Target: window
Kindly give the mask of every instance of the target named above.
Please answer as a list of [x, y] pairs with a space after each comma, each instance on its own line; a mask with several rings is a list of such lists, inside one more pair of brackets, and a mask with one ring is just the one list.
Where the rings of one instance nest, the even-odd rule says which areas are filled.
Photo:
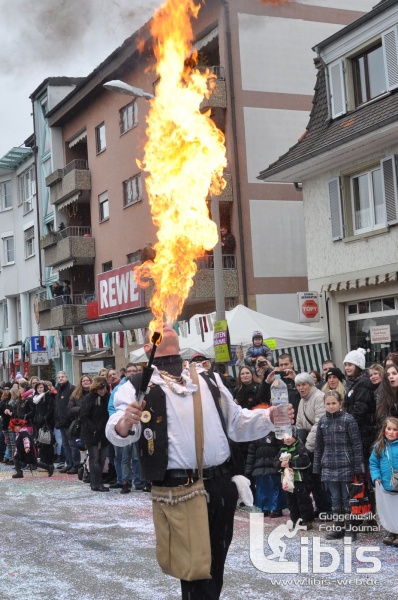
[[3, 316], [4, 330], [7, 331], [8, 329], [8, 309], [7, 302], [4, 302], [3, 305]]
[[354, 52], [328, 65], [328, 70], [330, 89], [330, 101], [332, 118], [336, 118], [357, 107], [376, 98], [384, 93], [398, 88], [398, 29], [396, 25], [394, 28], [382, 33], [379, 39], [366, 49]]
[[25, 215], [33, 209], [33, 197], [36, 192], [36, 188], [35, 183], [33, 166], [23, 173], [19, 178], [19, 206], [23, 204], [23, 214]]
[[329, 205], [331, 228], [331, 236], [333, 241], [363, 233], [370, 232], [388, 226], [398, 224], [398, 201], [396, 156], [391, 156], [382, 160], [371, 168], [366, 170], [330, 180], [328, 184]]
[[96, 127], [96, 148], [97, 154], [105, 150], [106, 146], [106, 138], [105, 123], [103, 123]]
[[105, 193], [100, 194], [98, 198], [99, 200], [99, 213], [100, 223], [109, 219], [109, 205], [108, 192], [103, 192]]
[[12, 206], [11, 181], [0, 182], [0, 210], [5, 210], [11, 208], [12, 208]]
[[386, 224], [385, 215], [385, 205], [383, 197], [381, 167], [362, 174], [356, 177], [351, 178], [352, 192], [352, 198], [354, 225], [354, 233], [359, 233], [373, 230]]
[[14, 241], [14, 236], [9, 236], [11, 237], [7, 237], [3, 238], [4, 248], [4, 263], [7, 264], [12, 264], [15, 262]]
[[122, 134], [129, 130], [138, 125], [138, 105], [136, 99], [132, 102], [120, 110], [120, 133]]
[[34, 246], [34, 226], [30, 227], [24, 231], [25, 247], [25, 259], [32, 257], [35, 253]]
[[21, 302], [19, 296], [16, 300], [16, 304], [17, 320], [17, 328], [20, 329], [21, 329], [22, 318], [21, 317]]
[[102, 271], [104, 272], [111, 271], [112, 269], [112, 261], [108, 261], [108, 262], [103, 263], [102, 267]]
[[142, 250], [138, 250], [138, 251], [128, 254], [127, 255], [127, 264], [131, 264], [140, 263], [141, 261]]
[[381, 44], [368, 50], [352, 60], [353, 72], [355, 103], [356, 106], [369, 101], [387, 91], [387, 85], [385, 73], [383, 51]]
[[141, 175], [139, 174], [123, 182], [124, 207], [130, 206], [130, 205], [142, 200], [142, 184]]

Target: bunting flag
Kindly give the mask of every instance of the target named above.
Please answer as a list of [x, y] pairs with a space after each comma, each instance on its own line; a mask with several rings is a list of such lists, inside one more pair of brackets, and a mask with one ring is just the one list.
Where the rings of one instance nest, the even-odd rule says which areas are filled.
[[202, 318], [199, 318], [200, 332], [201, 337], [203, 342], [205, 341], [204, 334], [204, 330]]
[[208, 314], [207, 317], [209, 328], [210, 331], [213, 331], [214, 327], [214, 320], [212, 315], [210, 314]]
[[204, 316], [202, 317], [203, 323], [203, 328], [205, 333], [209, 332], [208, 331], [208, 328], [206, 316]]
[[199, 336], [201, 333], [200, 319], [199, 318], [195, 318], [195, 321], [196, 331]]
[[67, 336], [67, 347], [70, 351], [72, 348], [72, 338], [71, 336]]
[[121, 331], [119, 333], [119, 344], [120, 348], [124, 348], [124, 333], [125, 332]]
[[78, 335], [77, 337], [78, 343], [78, 349], [79, 351], [83, 351], [84, 349], [83, 341], [83, 337], [82, 335]]
[[133, 337], [132, 332], [133, 331], [129, 330], [127, 331], [126, 332], [127, 340], [127, 344], [131, 346], [133, 343]]
[[101, 349], [104, 347], [103, 340], [103, 336], [100, 332], [100, 334], [98, 334], [98, 348]]
[[180, 334], [180, 330], [178, 321], [175, 321], [173, 324], [173, 328], [176, 332], [179, 336]]
[[109, 333], [105, 333], [107, 334], [99, 334], [103, 336], [103, 346], [101, 347], [111, 347], [111, 339]]
[[126, 331], [124, 331], [124, 342], [125, 340], [124, 347], [124, 356], [127, 360], [129, 356], [128, 345], [128, 332]]

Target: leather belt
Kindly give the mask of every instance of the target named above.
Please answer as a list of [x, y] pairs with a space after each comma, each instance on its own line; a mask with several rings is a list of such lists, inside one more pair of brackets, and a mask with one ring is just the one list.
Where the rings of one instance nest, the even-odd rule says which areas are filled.
[[[188, 478], [197, 479], [199, 478], [199, 474], [197, 469], [172, 469], [166, 471], [165, 479], [171, 479]], [[228, 474], [230, 471], [230, 465], [229, 461], [228, 461], [220, 465], [203, 469], [203, 478], [208, 479], [219, 476]]]

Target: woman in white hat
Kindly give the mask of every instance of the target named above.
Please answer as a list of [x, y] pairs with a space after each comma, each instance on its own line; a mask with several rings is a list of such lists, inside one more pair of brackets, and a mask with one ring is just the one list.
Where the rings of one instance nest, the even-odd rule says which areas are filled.
[[344, 359], [344, 364], [346, 376], [346, 391], [345, 408], [347, 412], [353, 416], [356, 420], [360, 430], [362, 440], [365, 463], [365, 467], [367, 467], [371, 449], [376, 437], [375, 424], [375, 411], [376, 407], [373, 386], [370, 380], [368, 372], [365, 368], [365, 360], [366, 352], [363, 348], [359, 348], [348, 353]]

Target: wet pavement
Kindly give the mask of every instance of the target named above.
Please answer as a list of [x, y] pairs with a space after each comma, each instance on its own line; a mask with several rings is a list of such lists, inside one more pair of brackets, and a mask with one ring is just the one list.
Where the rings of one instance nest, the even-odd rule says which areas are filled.
[[[57, 472], [50, 479], [44, 471], [24, 472], [24, 479], [12, 480], [13, 468], [0, 465], [1, 526], [0, 565], [0, 600], [12, 600], [22, 596], [35, 600], [174, 600], [180, 597], [178, 581], [164, 575], [157, 566], [154, 549], [155, 543], [151, 517], [151, 502], [149, 494], [137, 491], [122, 496], [119, 489], [104, 493], [95, 493], [75, 476], [62, 475]], [[272, 553], [267, 543], [269, 534], [287, 521], [287, 510], [283, 519], [264, 519], [264, 539], [260, 539], [261, 549], [256, 551], [252, 535], [252, 557], [256, 567], [250, 561], [249, 526], [250, 511], [238, 508], [235, 519], [235, 534], [227, 560], [222, 598], [226, 600], [295, 599], [325, 598], [332, 600], [382, 597], [387, 600], [397, 599], [398, 589], [398, 548], [384, 546], [381, 542], [383, 531], [359, 535], [358, 541], [347, 547], [341, 540], [328, 543], [318, 531], [319, 521], [311, 532], [300, 531], [290, 539], [285, 538], [287, 567], [279, 560], [271, 560], [275, 573], [269, 573], [270, 565], [263, 560]], [[379, 558], [381, 567], [374, 573], [360, 573], [359, 569], [372, 567], [371, 562], [365, 562], [366, 556]], [[316, 545], [333, 547], [337, 552], [322, 553], [317, 567], [318, 551], [312, 552]], [[291, 570], [295, 563], [299, 565], [297, 573], [278, 573], [282, 569]], [[313, 573], [318, 570], [334, 568], [332, 573]], [[366, 552], [362, 546], [372, 547]]]

